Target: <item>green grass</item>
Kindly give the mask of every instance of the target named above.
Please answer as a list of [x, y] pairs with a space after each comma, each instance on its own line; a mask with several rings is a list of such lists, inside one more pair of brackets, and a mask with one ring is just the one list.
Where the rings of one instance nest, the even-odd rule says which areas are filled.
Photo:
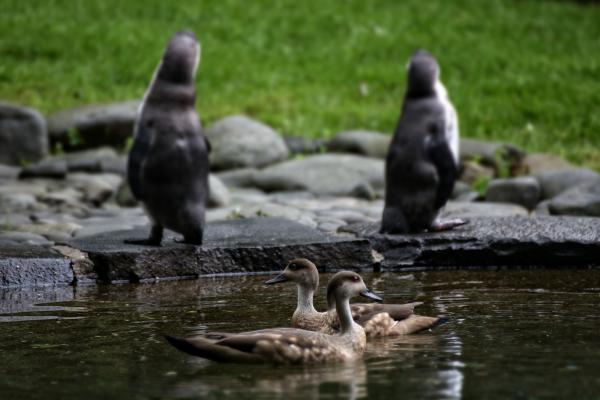
[[[0, 99], [30, 105], [48, 113], [66, 107], [95, 102], [106, 102], [141, 97], [170, 35], [181, 28], [193, 29], [202, 42], [202, 60], [197, 80], [198, 109], [205, 124], [229, 114], [244, 113], [269, 123], [283, 133], [324, 138], [346, 128], [363, 128], [392, 132], [397, 119], [405, 85], [405, 63], [416, 48], [426, 48], [436, 55], [442, 67], [442, 78], [459, 113], [461, 132], [465, 136], [514, 142], [529, 151], [547, 151], [567, 157], [570, 161], [600, 169], [600, 7], [551, 0], [373, 1], [280, 0], [276, 1], [208, 0], [180, 1], [64, 0], [0, 0]], [[360, 85], [368, 86], [368, 95], [361, 94]]]

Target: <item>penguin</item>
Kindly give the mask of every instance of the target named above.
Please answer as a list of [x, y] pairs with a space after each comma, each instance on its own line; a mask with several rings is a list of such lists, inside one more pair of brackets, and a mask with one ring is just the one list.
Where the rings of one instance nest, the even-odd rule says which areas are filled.
[[456, 112], [439, 77], [440, 69], [436, 60], [428, 51], [420, 50], [412, 55], [408, 65], [408, 79], [402, 110], [387, 155], [385, 169], [386, 184], [385, 203], [380, 232], [390, 234], [412, 233], [447, 230], [466, 223], [459, 219], [442, 221], [438, 217], [439, 211], [445, 205], [451, 194], [458, 175], [459, 161], [459, 133]]
[[134, 140], [128, 158], [128, 180], [134, 197], [141, 202], [152, 223], [150, 238], [143, 240], [127, 240], [128, 243], [160, 246], [164, 229], [168, 228], [183, 235], [183, 242], [198, 245], [202, 245], [205, 222], [205, 209], [209, 191], [208, 182], [210, 145], [203, 133], [201, 124], [195, 109], [195, 90], [194, 81], [200, 57], [200, 46], [192, 32], [182, 31], [175, 34], [168, 43], [161, 61], [155, 71], [151, 83], [144, 96], [134, 128]]

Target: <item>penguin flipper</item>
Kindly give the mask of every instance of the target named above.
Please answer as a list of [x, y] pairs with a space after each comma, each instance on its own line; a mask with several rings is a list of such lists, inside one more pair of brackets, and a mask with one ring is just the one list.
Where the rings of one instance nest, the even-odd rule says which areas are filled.
[[127, 172], [128, 176], [128, 180], [132, 193], [136, 199], [141, 200], [143, 199], [143, 193], [141, 179], [141, 174], [142, 164], [146, 157], [150, 147], [151, 134], [147, 128], [140, 124], [135, 135], [134, 142], [129, 154]]
[[458, 178], [458, 169], [451, 150], [448, 144], [442, 137], [429, 141], [427, 148], [427, 152], [430, 159], [433, 163], [436, 169], [438, 177], [438, 186], [434, 206], [437, 209], [443, 207], [450, 197], [452, 193], [456, 179]]

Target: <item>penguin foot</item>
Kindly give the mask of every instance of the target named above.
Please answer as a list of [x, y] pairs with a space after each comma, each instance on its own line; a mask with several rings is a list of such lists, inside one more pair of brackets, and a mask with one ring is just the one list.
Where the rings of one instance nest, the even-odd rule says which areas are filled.
[[129, 244], [139, 245], [150, 246], [161, 246], [161, 240], [157, 241], [155, 239], [149, 238], [147, 239], [128, 239], [124, 240], [124, 243]]
[[178, 239], [174, 240], [176, 243], [181, 244], [186, 244], [190, 245], [201, 246], [202, 244], [202, 240], [198, 241], [186, 239], [185, 238], [183, 239]]
[[440, 220], [436, 220], [428, 230], [428, 231], [433, 232], [438, 232], [451, 230], [459, 226], [467, 224], [468, 222], [467, 220], [457, 219]]

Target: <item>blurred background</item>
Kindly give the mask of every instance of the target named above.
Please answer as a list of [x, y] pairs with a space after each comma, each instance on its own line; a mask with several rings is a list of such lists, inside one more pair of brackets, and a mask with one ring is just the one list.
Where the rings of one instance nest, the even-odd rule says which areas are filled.
[[290, 0], [245, 2], [234, 0], [169, 1], [72, 0], [38, 1], [0, 0], [0, 100], [36, 108], [46, 115], [68, 107], [141, 98], [171, 34], [184, 28], [194, 31], [202, 44], [202, 59], [197, 80], [198, 98], [197, 107], [205, 125], [230, 114], [245, 114], [267, 123], [283, 134], [326, 139], [341, 130], [360, 128], [391, 133], [398, 118], [405, 85], [405, 65], [411, 53], [418, 48], [430, 49], [442, 66], [442, 78], [457, 109], [462, 136], [511, 142], [529, 151], [550, 152], [587, 167], [600, 170], [600, 7], [594, 2], [535, 0], [486, 0], [434, 1]]

